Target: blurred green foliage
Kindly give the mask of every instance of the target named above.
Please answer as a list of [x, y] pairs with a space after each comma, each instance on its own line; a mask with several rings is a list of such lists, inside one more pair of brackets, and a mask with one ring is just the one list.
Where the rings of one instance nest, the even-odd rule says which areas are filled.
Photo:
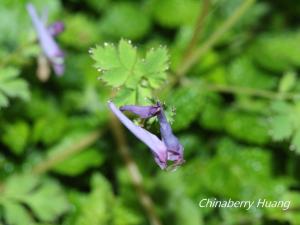
[[[39, 12], [48, 11], [48, 24], [57, 20], [64, 22], [66, 30], [56, 38], [65, 53], [66, 68], [64, 76], [56, 77], [53, 73], [47, 82], [41, 82], [37, 75], [37, 59], [41, 53], [32, 24], [25, 8], [27, 0], [2, 0], [0, 6], [0, 214], [0, 225], [109, 225], [130, 225], [151, 224], [140, 202], [134, 185], [117, 150], [116, 140], [111, 134], [107, 101], [112, 98], [117, 105], [132, 104], [147, 105], [159, 100], [165, 103], [168, 117], [176, 134], [185, 148], [185, 164], [174, 172], [161, 171], [155, 164], [149, 151], [131, 133], [126, 133], [130, 152], [141, 171], [146, 191], [153, 200], [156, 212], [163, 224], [186, 225], [246, 224], [265, 225], [300, 224], [300, 178], [299, 174], [300, 150], [300, 110], [299, 99], [300, 83], [298, 77], [300, 65], [300, 27], [299, 20], [300, 8], [296, 1], [263, 0], [257, 1], [240, 17], [232, 29], [221, 35], [213, 48], [206, 51], [180, 80], [176, 74], [188, 54], [186, 50], [189, 45], [205, 0], [141, 0], [137, 1], [125, 0], [31, 0]], [[211, 0], [199, 37], [191, 51], [211, 40], [211, 34], [221, 26], [245, 0]], [[285, 211], [279, 208], [253, 208], [248, 211], [242, 208], [199, 208], [199, 199], [215, 197], [221, 200], [256, 200], [262, 198], [270, 200], [291, 200], [291, 208]], [[155, 119], [143, 124], [155, 133], [159, 133]]]

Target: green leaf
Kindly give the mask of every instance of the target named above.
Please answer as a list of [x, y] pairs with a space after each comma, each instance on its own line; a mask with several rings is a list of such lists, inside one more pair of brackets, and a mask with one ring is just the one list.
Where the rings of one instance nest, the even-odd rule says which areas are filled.
[[299, 130], [300, 121], [298, 116], [300, 111], [300, 105], [296, 102], [293, 104], [281, 101], [276, 102], [272, 103], [271, 108], [271, 117], [269, 120], [270, 134], [273, 140], [278, 141], [287, 140], [291, 140], [290, 150], [294, 150], [298, 153], [300, 153], [300, 128]]
[[174, 130], [178, 130], [186, 128], [195, 120], [203, 105], [204, 99], [201, 92], [200, 93], [199, 88], [191, 87], [182, 87], [184, 88], [180, 88], [175, 91], [170, 93], [168, 97], [168, 105], [174, 107], [176, 111], [176, 115], [175, 120], [173, 126], [172, 126]]
[[251, 60], [251, 58], [247, 56], [242, 56], [233, 61], [229, 68], [229, 74], [227, 74], [228, 80], [229, 83], [235, 86], [249, 87], [253, 88], [262, 89], [270, 89], [276, 87], [277, 83], [277, 81], [276, 77], [271, 76], [270, 74], [258, 69]]
[[64, 16], [64, 21], [67, 26], [67, 28], [61, 35], [60, 39], [65, 45], [70, 46], [77, 49], [86, 49], [90, 46], [94, 44], [96, 42], [101, 40], [101, 37], [96, 21], [92, 20], [92, 18], [88, 17], [84, 14], [78, 13], [74, 14], [70, 15]]
[[153, 0], [152, 2], [153, 6], [153, 13], [154, 19], [162, 25], [166, 27], [174, 28], [175, 27], [186, 25], [193, 25], [196, 20], [198, 13], [199, 8], [200, 10], [200, 2], [196, 0], [188, 0], [184, 1], [178, 0], [167, 0], [161, 1], [157, 0]]
[[168, 68], [168, 63], [169, 57], [167, 51], [165, 47], [158, 47], [160, 48], [148, 50], [144, 61], [143, 59], [140, 65], [141, 67], [141, 74], [142, 72], [144, 78], [148, 81], [151, 87], [155, 89], [161, 86], [164, 81], [166, 80], [166, 76], [167, 76], [165, 71], [167, 71], [169, 67]]
[[[7, 221], [12, 221], [13, 219], [14, 224], [21, 224], [19, 225], [31, 224], [30, 222], [28, 223], [25, 221], [34, 221], [33, 215], [37, 217], [40, 221], [45, 222], [50, 222], [55, 220], [59, 216], [66, 212], [69, 206], [67, 201], [61, 188], [57, 183], [52, 180], [48, 179], [41, 179], [31, 174], [15, 174], [7, 179], [4, 184], [5, 188], [0, 198], [0, 204], [3, 204], [7, 211], [7, 214], [4, 219]], [[17, 216], [24, 219], [23, 223], [15, 218], [12, 218], [11, 214], [14, 209]], [[24, 204], [27, 205], [32, 212], [29, 211], [23, 207]]]
[[275, 71], [282, 72], [286, 71], [295, 67], [300, 67], [300, 47], [298, 43], [300, 42], [300, 32], [283, 32], [281, 33], [271, 33], [261, 36], [256, 43], [253, 48], [253, 56], [256, 61], [261, 65], [266, 68]]
[[240, 140], [242, 140], [248, 142], [248, 143], [263, 144], [267, 143], [269, 140], [267, 125], [266, 121], [264, 119], [261, 115], [259, 115], [252, 113], [246, 113], [234, 110], [230, 110], [225, 113], [224, 121], [224, 125], [227, 132], [231, 135]]
[[297, 75], [295, 71], [289, 71], [285, 73], [281, 79], [279, 84], [279, 88], [278, 88], [280, 92], [287, 92], [292, 90], [295, 86], [297, 79]]
[[160, 87], [166, 79], [166, 71], [168, 68], [168, 56], [166, 48], [162, 47], [149, 50], [146, 54], [145, 59], [138, 57], [136, 48], [132, 46], [130, 42], [121, 39], [117, 47], [111, 44], [105, 43], [104, 46], [98, 46], [92, 50], [91, 48], [92, 57], [95, 61], [95, 66], [101, 74], [101, 79], [110, 86], [117, 88], [118, 92], [115, 97], [119, 103], [128, 103], [133, 104], [150, 102], [146, 99], [152, 97], [151, 92], [152, 90]]
[[205, 128], [211, 129], [214, 130], [221, 130], [224, 126], [224, 112], [222, 108], [223, 105], [222, 98], [218, 95], [214, 93], [210, 93], [212, 94], [207, 94], [204, 103], [203, 108], [200, 113], [201, 113], [198, 120], [199, 124]]
[[22, 79], [18, 78], [19, 72], [16, 68], [9, 67], [7, 68], [0, 69], [0, 108], [8, 106], [9, 100], [7, 99], [12, 98], [19, 98], [23, 100], [29, 100], [30, 95], [27, 83]]
[[136, 91], [134, 89], [126, 88], [122, 88], [117, 94], [114, 99], [114, 102], [118, 105], [128, 105], [134, 102], [136, 102]]
[[80, 174], [88, 169], [96, 166], [100, 166], [103, 163], [104, 159], [102, 154], [100, 154], [100, 150], [91, 148], [83, 151], [69, 158], [56, 166], [53, 170], [58, 173], [66, 175], [73, 176]]
[[27, 123], [23, 121], [18, 121], [18, 122], [11, 124], [6, 125], [4, 133], [1, 139], [2, 139], [3, 143], [4, 143], [9, 147], [11, 151], [17, 155], [19, 155], [23, 153], [28, 142], [29, 137], [30, 133], [30, 129]]
[[[3, 203], [4, 211], [4, 215], [6, 222], [10, 225], [32, 225], [34, 224], [33, 219], [27, 211], [24, 206], [13, 201], [4, 201]], [[0, 217], [1, 219], [1, 215]]]
[[56, 113], [51, 113], [48, 115], [43, 116], [45, 117], [36, 118], [33, 128], [32, 139], [35, 142], [41, 142], [48, 145], [56, 141], [61, 138], [65, 131], [67, 126], [67, 118], [62, 114], [57, 113], [55, 112]]
[[114, 197], [109, 183], [102, 175], [98, 174], [94, 174], [91, 181], [91, 185], [92, 191], [87, 195], [83, 197], [82, 202], [77, 212], [76, 212], [74, 225], [79, 225], [102, 224], [108, 224], [112, 219], [113, 213]]
[[275, 115], [270, 119], [271, 127], [270, 133], [272, 137], [273, 140], [277, 141], [281, 141], [287, 139], [292, 135], [293, 131], [293, 126], [292, 122], [288, 116], [289, 115]]
[[103, 33], [109, 37], [118, 39], [122, 37], [135, 40], [140, 39], [146, 35], [151, 28], [151, 21], [149, 16], [145, 10], [145, 7], [142, 7], [135, 2], [118, 2], [110, 5], [107, 9], [104, 15], [101, 19], [101, 23], [100, 28]]
[[220, 195], [226, 198], [243, 199], [256, 200], [260, 198], [265, 198], [269, 200], [280, 200], [280, 196], [288, 190], [287, 182], [280, 179], [277, 179], [272, 176], [272, 163], [271, 152], [264, 149], [239, 145], [229, 139], [223, 139], [218, 142], [217, 155], [210, 160], [208, 160], [205, 166], [201, 167], [202, 173], [201, 180], [208, 190], [216, 195]]
[[40, 187], [32, 193], [27, 197], [25, 199], [26, 205], [27, 203], [34, 213], [40, 220], [45, 221], [52, 221], [67, 210], [69, 206], [68, 205], [67, 201], [61, 190], [60, 186], [56, 183], [52, 181], [48, 180], [46, 180], [41, 187]]

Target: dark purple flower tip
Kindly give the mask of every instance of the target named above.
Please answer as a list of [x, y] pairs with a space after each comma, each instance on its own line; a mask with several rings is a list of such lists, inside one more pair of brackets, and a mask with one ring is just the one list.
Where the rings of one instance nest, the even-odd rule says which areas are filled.
[[[161, 169], [167, 169], [167, 160], [175, 162], [171, 167], [176, 167], [184, 163], [183, 154], [183, 146], [179, 142], [172, 132], [171, 128], [165, 117], [163, 109], [159, 102], [156, 106], [123, 106], [120, 110], [115, 106], [113, 102], [109, 101], [108, 104], [112, 111], [118, 118], [133, 134], [150, 148], [154, 156], [155, 162], [159, 165]], [[162, 137], [162, 141], [158, 139], [159, 138], [148, 131], [136, 125], [123, 114], [121, 110], [125, 111], [129, 111], [134, 113], [138, 115], [142, 118], [148, 118], [152, 116], [157, 115], [158, 119], [160, 123], [160, 128]]]
[[133, 113], [137, 115], [141, 118], [146, 119], [146, 118], [150, 118], [157, 115], [157, 112], [158, 114], [160, 110], [160, 106], [156, 105], [152, 106], [139, 106], [131, 105], [121, 106], [120, 109], [122, 111], [128, 111]]
[[60, 21], [56, 22], [47, 27], [49, 33], [53, 36], [57, 36], [59, 34], [64, 31], [65, 27], [63, 22]]

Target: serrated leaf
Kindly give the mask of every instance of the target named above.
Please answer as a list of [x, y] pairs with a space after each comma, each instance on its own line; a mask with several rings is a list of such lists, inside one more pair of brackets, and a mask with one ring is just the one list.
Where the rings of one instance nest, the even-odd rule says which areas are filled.
[[102, 47], [98, 46], [92, 50], [92, 58], [96, 61], [95, 65], [98, 70], [103, 74], [102, 79], [109, 85], [115, 87], [123, 86], [128, 77], [134, 75], [134, 68], [137, 58], [136, 51], [134, 47], [129, 43], [122, 39], [119, 43], [118, 48], [111, 44], [106, 44]]
[[19, 98], [23, 100], [28, 100], [30, 96], [28, 86], [26, 82], [23, 79], [17, 78], [20, 72], [16, 69], [11, 67], [7, 67], [9, 68], [0, 69], [0, 108], [8, 106], [9, 100], [8, 102], [8, 98]]
[[276, 115], [271, 118], [271, 122], [270, 133], [272, 137], [273, 140], [278, 141], [284, 140], [289, 138], [292, 135], [293, 131], [293, 126], [292, 122], [288, 116], [289, 115]]
[[[30, 221], [34, 220], [32, 213], [42, 222], [50, 222], [55, 220], [59, 216], [63, 214], [68, 208], [68, 203], [61, 188], [57, 183], [52, 180], [48, 179], [41, 179], [31, 174], [15, 174], [8, 178], [4, 184], [5, 188], [1, 196], [0, 204], [4, 204], [4, 208], [8, 204], [10, 209], [14, 209], [21, 214], [17, 216], [22, 216], [24, 220]], [[8, 218], [4, 218], [5, 221], [12, 220], [8, 214]], [[27, 209], [28, 208], [23, 208], [23, 205], [27, 205], [32, 212]], [[32, 224], [30, 223], [20, 223], [20, 225], [27, 224]], [[13, 222], [17, 225], [17, 219]]]
[[[7, 223], [7, 224], [12, 225], [33, 225], [34, 223], [33, 217], [32, 219], [29, 214], [23, 205], [17, 203], [13, 201], [4, 201], [3, 204], [4, 212], [4, 216]], [[1, 219], [1, 215], [0, 217]]]
[[144, 61], [141, 62], [141, 74], [142, 72], [144, 78], [147, 79], [150, 84], [151, 87], [155, 89], [156, 88], [160, 87], [161, 84], [166, 80], [166, 76], [167, 76], [165, 72], [168, 68], [168, 56], [166, 48], [162, 47], [156, 49], [152, 49], [149, 51], [147, 53]]
[[270, 134], [273, 140], [277, 141], [286, 140], [290, 140], [290, 150], [294, 150], [298, 153], [300, 153], [300, 131], [299, 127], [300, 121], [298, 116], [300, 108], [299, 103], [296, 102], [293, 104], [282, 101], [276, 101], [271, 106], [272, 112], [272, 116], [269, 123], [270, 129]]
[[119, 43], [118, 49], [119, 53], [120, 62], [128, 71], [132, 70], [136, 62], [137, 58], [137, 53], [136, 48], [133, 47], [129, 41], [124, 41], [126, 40], [122, 39], [121, 40]]
[[109, 85], [118, 89], [119, 90], [116, 96], [116, 101], [120, 103], [136, 104], [149, 102], [142, 99], [146, 98], [150, 98], [152, 90], [160, 87], [166, 79], [166, 71], [168, 68], [168, 56], [166, 48], [160, 47], [156, 49], [152, 49], [146, 53], [145, 59], [138, 57], [136, 48], [132, 46], [129, 41], [121, 40], [120, 41], [117, 47], [111, 44], [105, 43], [104, 46], [98, 46], [92, 50], [91, 48], [92, 57], [95, 61], [95, 65], [97, 69], [101, 74], [102, 80]]
[[107, 224], [112, 219], [113, 211], [112, 212], [114, 201], [114, 197], [109, 183], [102, 175], [98, 174], [94, 174], [92, 178], [91, 185], [92, 191], [86, 196], [82, 200], [81, 206], [77, 212], [75, 222], [72, 224], [79, 225], [102, 224]]
[[[15, 174], [15, 175], [8, 178], [5, 183], [5, 189], [4, 194], [6, 197], [10, 197], [10, 196], [14, 198], [19, 199], [18, 196], [20, 196], [20, 199], [25, 195], [31, 191], [36, 186], [37, 186], [39, 181], [37, 177], [27, 174]], [[21, 184], [23, 185], [18, 185]]]
[[[68, 208], [68, 204], [65, 197], [62, 192], [61, 188], [59, 187], [57, 183], [50, 181], [45, 181], [41, 187], [36, 190], [27, 197], [26, 197], [25, 201], [29, 206], [37, 217], [41, 220], [44, 221], [52, 221], [58, 216], [65, 212]], [[48, 201], [46, 200], [44, 199], [48, 199]]]

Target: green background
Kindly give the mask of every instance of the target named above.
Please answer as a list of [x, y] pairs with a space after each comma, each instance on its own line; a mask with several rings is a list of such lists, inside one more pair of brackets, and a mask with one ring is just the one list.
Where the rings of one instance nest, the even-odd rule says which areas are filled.
[[[273, 225], [300, 224], [300, 178], [299, 174], [300, 150], [300, 83], [298, 76], [300, 65], [300, 3], [295, 0], [262, 0], [258, 1], [240, 0], [85, 0], [57, 0], [32, 0], [40, 14], [47, 7], [49, 23], [59, 20], [64, 22], [66, 29], [56, 40], [65, 52], [66, 69], [62, 78], [52, 74], [47, 82], [41, 82], [36, 74], [37, 60], [41, 50], [35, 39], [36, 35], [25, 7], [27, 0], [1, 0], [0, 7], [0, 225], [55, 225], [140, 225], [145, 224], [200, 225], [234, 225], [238, 224]], [[141, 55], [145, 55], [149, 49], [164, 46], [168, 51], [170, 68], [156, 92], [146, 88], [139, 92], [164, 102], [175, 134], [184, 146], [186, 163], [174, 172], [161, 171], [154, 161], [149, 149], [118, 123], [113, 123], [106, 103], [116, 91], [97, 78], [99, 74], [87, 50], [97, 45], [101, 46], [106, 42], [117, 44], [121, 38], [131, 41]], [[204, 198], [216, 198], [220, 200], [256, 200], [263, 198], [271, 201], [289, 200], [292, 204], [288, 210], [277, 208], [252, 208], [248, 211], [243, 208], [200, 208], [197, 203]], [[193, 53], [211, 43], [180, 78], [176, 75], [188, 57], [187, 49], [197, 26], [197, 18], [205, 10], [201, 35], [189, 51]], [[216, 34], [244, 3], [249, 1], [249, 7], [224, 31]], [[145, 126], [159, 136], [157, 121], [150, 121]], [[130, 102], [128, 94], [125, 90], [118, 98], [119, 103]], [[138, 174], [127, 169], [129, 164], [138, 166]], [[146, 194], [151, 200], [150, 206], [141, 201]], [[205, 2], [211, 3], [207, 10], [203, 9]], [[130, 153], [129, 157], [122, 155], [123, 150]], [[132, 175], [141, 175], [142, 181], [138, 179]]]

